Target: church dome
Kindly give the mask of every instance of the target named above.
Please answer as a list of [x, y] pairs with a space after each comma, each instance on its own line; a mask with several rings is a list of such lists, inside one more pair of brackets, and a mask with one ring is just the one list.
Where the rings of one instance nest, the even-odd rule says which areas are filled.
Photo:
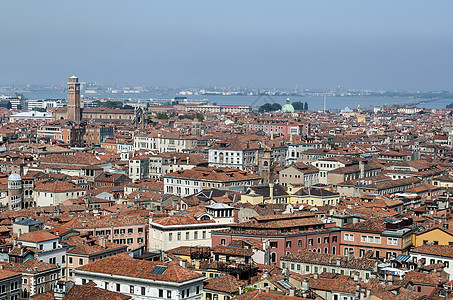
[[286, 101], [287, 102], [281, 109], [282, 112], [287, 113], [293, 113], [295, 110], [292, 104], [290, 104], [290, 100], [288, 97]]
[[11, 173], [13, 174], [9, 175], [8, 180], [9, 181], [21, 181], [21, 176], [16, 173]]

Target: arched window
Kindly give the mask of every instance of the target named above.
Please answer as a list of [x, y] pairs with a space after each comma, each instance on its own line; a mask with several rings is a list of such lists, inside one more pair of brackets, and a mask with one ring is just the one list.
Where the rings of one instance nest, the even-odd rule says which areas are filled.
[[271, 263], [275, 263], [277, 259], [276, 254], [275, 252], [272, 252], [270, 256]]

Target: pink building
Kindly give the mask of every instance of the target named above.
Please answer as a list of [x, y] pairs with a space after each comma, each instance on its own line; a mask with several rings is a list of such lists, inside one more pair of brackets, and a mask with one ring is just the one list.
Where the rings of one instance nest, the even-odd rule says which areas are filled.
[[145, 226], [146, 222], [145, 219], [138, 215], [108, 215], [104, 216], [82, 217], [75, 217], [70, 221], [61, 226], [79, 231], [82, 235], [88, 233], [89, 235], [99, 237], [104, 237], [106, 240], [116, 244], [124, 245], [128, 246], [128, 251], [134, 250], [139, 248], [145, 246]]
[[270, 264], [275, 263], [280, 264], [280, 258], [290, 253], [306, 249], [320, 253], [339, 254], [339, 232], [334, 223], [324, 223], [311, 214], [287, 214], [283, 215], [275, 215], [251, 218], [251, 222], [247, 222], [230, 225], [229, 229], [211, 232], [212, 240], [212, 248], [221, 245], [229, 245], [235, 240], [247, 240], [251, 238], [258, 239], [267, 247], [267, 256], [266, 263]]
[[310, 124], [308, 123], [291, 124], [283, 123], [253, 123], [249, 125], [249, 130], [254, 131], [262, 131], [269, 135], [270, 135], [272, 131], [273, 134], [290, 135], [292, 133], [293, 135], [308, 136], [310, 135]]

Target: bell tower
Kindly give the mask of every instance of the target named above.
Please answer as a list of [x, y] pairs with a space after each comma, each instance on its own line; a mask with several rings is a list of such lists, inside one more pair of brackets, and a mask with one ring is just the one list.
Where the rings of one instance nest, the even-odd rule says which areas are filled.
[[265, 149], [263, 152], [263, 156], [261, 160], [261, 173], [262, 183], [265, 184], [273, 184], [274, 182], [274, 168], [273, 164], [272, 151], [269, 149]]
[[81, 112], [80, 89], [80, 84], [78, 81], [78, 77], [77, 77], [73, 75], [69, 78], [69, 82], [67, 84], [67, 119], [71, 120], [79, 124], [81, 120]]

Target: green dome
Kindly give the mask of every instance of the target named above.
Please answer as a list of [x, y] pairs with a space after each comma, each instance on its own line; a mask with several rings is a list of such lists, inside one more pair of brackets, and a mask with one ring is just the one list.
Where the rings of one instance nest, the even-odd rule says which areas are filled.
[[287, 98], [287, 102], [281, 109], [282, 112], [287, 113], [293, 113], [295, 110], [292, 104], [290, 104], [290, 100], [291, 99]]

